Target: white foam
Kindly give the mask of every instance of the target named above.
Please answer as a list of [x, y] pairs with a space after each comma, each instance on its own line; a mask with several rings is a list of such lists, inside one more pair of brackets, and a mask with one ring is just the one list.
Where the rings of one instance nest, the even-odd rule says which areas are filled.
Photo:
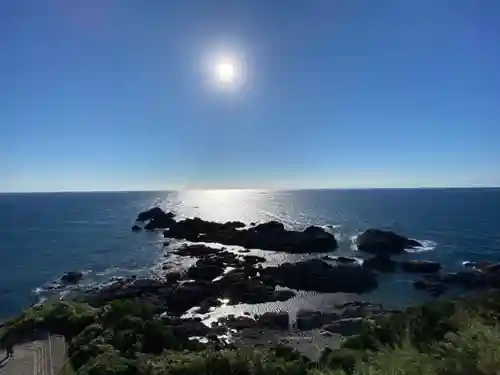
[[350, 245], [350, 249], [354, 251], [358, 251], [357, 240], [358, 236], [362, 233], [361, 232], [355, 235], [351, 236], [350, 235], [350, 240], [351, 244]]
[[410, 249], [406, 249], [406, 252], [411, 253], [417, 253], [422, 252], [431, 251], [435, 249], [437, 245], [437, 243], [431, 240], [416, 240], [422, 244], [422, 246], [416, 247]]

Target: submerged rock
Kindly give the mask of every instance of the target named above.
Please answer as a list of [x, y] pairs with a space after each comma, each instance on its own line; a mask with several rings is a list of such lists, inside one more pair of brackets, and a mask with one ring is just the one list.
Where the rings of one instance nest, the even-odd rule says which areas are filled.
[[388, 256], [377, 256], [363, 261], [363, 268], [377, 271], [382, 272], [394, 272], [396, 269], [397, 263]]
[[415, 289], [427, 291], [431, 295], [436, 297], [441, 295], [447, 290], [446, 285], [439, 281], [439, 277], [434, 278], [428, 277], [422, 280], [414, 281], [413, 285]]
[[66, 273], [61, 277], [61, 281], [68, 284], [76, 284], [80, 282], [83, 277], [83, 273], [81, 272], [75, 271], [71, 271]]
[[409, 239], [390, 231], [385, 231], [377, 229], [368, 229], [356, 239], [358, 250], [379, 255], [389, 255], [402, 253], [406, 249], [422, 246], [422, 244], [415, 240]]
[[429, 261], [424, 261], [417, 260], [413, 261], [401, 262], [400, 266], [403, 271], [413, 273], [434, 273], [439, 272], [441, 268], [441, 264], [437, 262]]
[[355, 267], [336, 265], [338, 266], [332, 266], [322, 260], [312, 259], [296, 263], [285, 263], [277, 267], [269, 267], [261, 270], [262, 275], [279, 285], [285, 286], [293, 289], [304, 290], [310, 290], [327, 293], [341, 292], [354, 293], [360, 293], [367, 292], [376, 288], [378, 284], [375, 274], [371, 271], [361, 267]]

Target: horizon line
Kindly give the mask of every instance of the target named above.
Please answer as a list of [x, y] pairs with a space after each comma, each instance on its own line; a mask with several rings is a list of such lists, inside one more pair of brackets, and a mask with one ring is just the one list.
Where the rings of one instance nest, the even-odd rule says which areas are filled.
[[0, 191], [0, 195], [13, 194], [42, 194], [87, 193], [161, 193], [170, 193], [190, 191], [270, 191], [281, 191], [285, 192], [290, 191], [322, 191], [339, 190], [343, 191], [348, 190], [422, 190], [439, 189], [443, 190], [460, 189], [500, 189], [500, 186], [492, 185], [487, 185], [481, 186], [475, 185], [473, 186], [428, 186], [406, 187], [338, 187], [316, 188], [221, 188], [197, 188], [175, 189], [149, 189], [111, 190], [71, 190], [49, 191]]

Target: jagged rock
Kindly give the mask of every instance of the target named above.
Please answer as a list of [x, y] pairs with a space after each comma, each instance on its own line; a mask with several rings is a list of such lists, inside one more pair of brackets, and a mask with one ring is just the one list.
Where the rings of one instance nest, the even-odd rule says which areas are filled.
[[324, 252], [336, 249], [338, 245], [333, 235], [318, 227], [310, 227], [302, 232], [285, 230], [283, 223], [273, 221], [257, 225], [247, 229], [241, 229], [245, 227], [244, 223], [236, 222], [219, 223], [206, 221], [199, 218], [187, 219], [171, 224], [164, 233], [165, 237], [189, 240], [193, 242], [211, 242], [220, 243], [226, 245], [235, 245], [250, 248], [297, 253], [316, 252]]
[[71, 271], [66, 273], [61, 277], [61, 281], [67, 284], [76, 284], [80, 282], [83, 277], [83, 273], [76, 271]]
[[206, 264], [201, 264], [190, 268], [189, 269], [186, 274], [186, 278], [190, 279], [207, 281], [211, 281], [222, 274], [224, 268], [216, 265]]
[[369, 229], [357, 237], [357, 248], [362, 251], [379, 255], [389, 255], [402, 253], [405, 249], [422, 246], [422, 244], [417, 241], [407, 238], [390, 231], [385, 231], [377, 229]]
[[165, 217], [163, 216], [167, 215], [161, 208], [157, 207], [154, 207], [144, 212], [140, 212], [137, 217], [136, 221], [145, 221]]
[[340, 266], [342, 265], [332, 266], [325, 262], [317, 259], [313, 259], [295, 263], [285, 263], [277, 267], [270, 267], [262, 269], [261, 273], [265, 282], [270, 279], [277, 284], [294, 289], [303, 290], [312, 290], [327, 293], [341, 292], [360, 293], [366, 292], [374, 289], [378, 286], [376, 276], [372, 271], [360, 267]]
[[212, 298], [216, 298], [219, 294], [217, 286], [210, 282], [197, 281], [192, 283], [185, 283], [172, 290], [167, 296], [167, 311], [175, 315], [180, 314], [195, 306], [200, 306], [205, 301]]
[[181, 256], [185, 256], [198, 257], [205, 256], [213, 254], [217, 254], [223, 251], [222, 249], [214, 248], [201, 244], [195, 244], [193, 245], [185, 245], [180, 248], [176, 251], [174, 253]]
[[500, 263], [495, 263], [487, 261], [480, 261], [478, 262], [464, 262], [464, 267], [469, 268], [471, 268], [476, 271], [484, 273], [490, 275], [499, 275], [500, 277]]
[[342, 256], [335, 256], [327, 255], [321, 258], [324, 260], [327, 260], [334, 261], [340, 264], [351, 265], [358, 265], [358, 260], [355, 258], [346, 257]]
[[284, 224], [276, 221], [271, 221], [257, 225], [252, 229], [258, 232], [281, 232], [285, 231], [285, 229]]
[[141, 227], [137, 225], [133, 225], [132, 227], [132, 231], [137, 232], [141, 231], [142, 229]]
[[265, 327], [271, 329], [275, 329], [288, 330], [289, 326], [289, 314], [286, 312], [266, 312], [258, 318], [258, 326]]
[[146, 211], [139, 213], [136, 220], [141, 222], [148, 221], [144, 228], [144, 229], [149, 231], [153, 230], [158, 229], [168, 228], [175, 223], [174, 216], [176, 215], [171, 212], [165, 213], [162, 209], [158, 207], [154, 207]]
[[247, 264], [254, 264], [261, 263], [266, 261], [266, 258], [258, 256], [250, 255], [246, 255], [242, 257]]
[[226, 326], [233, 329], [240, 330], [245, 329], [254, 328], [258, 326], [258, 322], [255, 320], [247, 316], [240, 316], [236, 317], [233, 315], [229, 315], [229, 316], [219, 319], [218, 323]]
[[359, 333], [362, 327], [363, 323], [363, 318], [348, 318], [344, 319], [341, 319], [337, 321], [327, 325], [322, 328], [331, 333], [335, 333], [340, 334], [344, 336], [350, 336]]
[[163, 316], [162, 321], [171, 329], [173, 334], [178, 337], [190, 337], [194, 336], [201, 337], [205, 336], [209, 333], [210, 329], [198, 318], [179, 318], [168, 316]]
[[392, 260], [389, 256], [377, 256], [363, 261], [363, 268], [364, 268], [381, 272], [391, 272], [395, 271], [397, 264], [396, 262]]
[[414, 261], [400, 262], [400, 266], [403, 271], [413, 273], [435, 273], [440, 271], [441, 266], [438, 262], [426, 261], [422, 261], [416, 260]]
[[323, 315], [320, 311], [298, 310], [296, 318], [296, 323], [297, 329], [304, 330], [310, 330], [315, 329], [321, 327], [324, 323]]

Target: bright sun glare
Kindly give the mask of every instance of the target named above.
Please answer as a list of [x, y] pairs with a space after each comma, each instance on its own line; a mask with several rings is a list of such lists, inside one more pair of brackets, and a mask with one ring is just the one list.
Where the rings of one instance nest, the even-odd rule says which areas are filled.
[[220, 62], [215, 65], [215, 71], [216, 79], [220, 82], [226, 84], [230, 84], [234, 82], [235, 78], [235, 67], [232, 63], [224, 62]]

